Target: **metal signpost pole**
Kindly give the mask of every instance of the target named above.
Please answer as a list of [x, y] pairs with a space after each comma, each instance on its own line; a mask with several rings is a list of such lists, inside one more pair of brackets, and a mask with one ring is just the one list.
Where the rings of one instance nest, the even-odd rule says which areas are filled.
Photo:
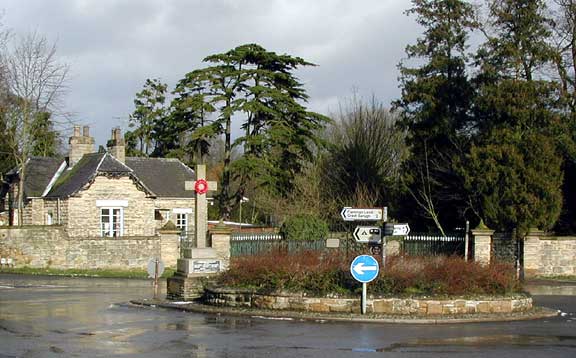
[[467, 219], [465, 229], [465, 246], [464, 255], [465, 261], [468, 261], [469, 242], [469, 222]]
[[156, 257], [155, 261], [154, 276], [154, 299], [157, 299], [158, 295], [158, 279], [159, 265], [159, 261]]
[[361, 314], [366, 314], [366, 298], [367, 284], [368, 283], [364, 282], [362, 284], [362, 291], [361, 310]]
[[149, 278], [153, 278], [154, 292], [154, 299], [157, 299], [158, 295], [158, 286], [159, 288], [158, 282], [164, 271], [165, 266], [161, 259], [155, 257], [150, 259], [147, 265], [147, 272]]
[[386, 236], [383, 236], [382, 239], [381, 249], [382, 251], [382, 267], [384, 270], [386, 263]]
[[362, 283], [361, 311], [362, 315], [366, 313], [367, 297], [367, 283], [372, 281], [378, 276], [379, 268], [378, 261], [369, 255], [360, 255], [355, 258], [352, 262], [350, 266], [350, 270], [353, 278]]

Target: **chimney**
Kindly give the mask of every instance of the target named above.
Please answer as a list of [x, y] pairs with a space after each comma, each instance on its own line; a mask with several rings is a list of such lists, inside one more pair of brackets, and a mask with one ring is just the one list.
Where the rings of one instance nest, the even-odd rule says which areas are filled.
[[107, 144], [108, 152], [113, 156], [119, 161], [125, 164], [125, 142], [123, 138], [121, 133], [121, 129], [117, 127], [117, 128], [112, 129], [112, 136], [111, 140], [109, 140]]
[[89, 134], [89, 127], [84, 125], [83, 129], [83, 133], [81, 136], [81, 127], [77, 125], [74, 128], [73, 134], [69, 140], [69, 167], [74, 166], [85, 154], [89, 154], [94, 152], [94, 140]]

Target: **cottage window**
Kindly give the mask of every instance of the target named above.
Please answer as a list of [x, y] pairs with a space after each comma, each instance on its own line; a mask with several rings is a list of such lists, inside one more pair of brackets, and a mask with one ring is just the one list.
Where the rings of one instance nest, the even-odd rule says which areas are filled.
[[155, 220], [162, 222], [160, 223], [162, 224], [166, 224], [169, 220], [170, 216], [170, 212], [169, 210], [161, 209], [155, 209]]
[[46, 219], [46, 225], [53, 225], [53, 212], [49, 211], [47, 214]]
[[101, 237], [118, 237], [123, 236], [123, 208], [114, 208], [101, 208], [100, 211]]
[[188, 214], [186, 213], [176, 213], [176, 227], [180, 229], [182, 233], [186, 235], [188, 230]]

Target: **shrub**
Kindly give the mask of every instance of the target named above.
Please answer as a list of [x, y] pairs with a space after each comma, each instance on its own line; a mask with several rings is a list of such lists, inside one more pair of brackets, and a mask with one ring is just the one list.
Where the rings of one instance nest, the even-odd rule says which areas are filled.
[[[387, 261], [387, 266], [369, 286], [370, 293], [377, 296], [458, 296], [503, 295], [521, 292], [522, 287], [515, 277], [513, 265], [500, 263], [485, 266], [456, 257], [389, 257]], [[298, 292], [321, 296], [331, 295], [346, 296], [359, 293], [362, 285], [351, 277], [349, 265], [352, 259], [336, 255], [323, 255], [313, 251], [304, 251], [296, 254], [283, 254], [279, 253], [235, 258], [231, 263], [230, 270], [221, 274], [217, 280], [218, 284], [235, 287], [251, 288], [264, 293], [283, 291]]]
[[312, 240], [325, 238], [329, 231], [328, 224], [323, 220], [314, 215], [306, 214], [298, 214], [286, 220], [280, 229], [280, 231], [284, 236], [285, 239], [290, 240]]

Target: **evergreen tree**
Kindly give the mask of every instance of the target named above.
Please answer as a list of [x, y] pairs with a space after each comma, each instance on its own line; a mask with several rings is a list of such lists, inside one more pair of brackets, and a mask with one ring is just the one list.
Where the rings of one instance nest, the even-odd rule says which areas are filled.
[[[228, 219], [233, 207], [243, 196], [248, 181], [257, 177], [265, 185], [274, 186], [280, 191], [289, 190], [294, 174], [300, 170], [302, 162], [312, 157], [310, 142], [318, 142], [316, 132], [328, 118], [309, 111], [299, 102], [307, 100], [305, 91], [292, 73], [297, 67], [312, 65], [300, 58], [270, 52], [255, 44], [247, 44], [235, 48], [227, 52], [206, 57], [203, 61], [210, 63], [208, 67], [189, 73], [179, 84], [176, 92], [181, 97], [173, 103], [180, 118], [189, 119], [188, 128], [194, 129], [191, 138], [194, 151], [205, 154], [209, 138], [224, 134], [224, 159], [219, 198], [221, 215]], [[241, 118], [244, 135], [231, 142], [232, 117]], [[245, 153], [232, 166], [231, 153], [235, 147], [241, 147]], [[232, 191], [232, 178], [236, 179], [237, 189]], [[213, 112], [214, 116], [207, 122], [206, 115]]]
[[133, 149], [145, 156], [149, 155], [154, 151], [156, 156], [162, 156], [166, 155], [166, 148], [171, 146], [165, 142], [169, 142], [173, 138], [167, 139], [165, 134], [170, 132], [165, 129], [166, 123], [167, 111], [164, 105], [166, 98], [167, 85], [160, 82], [160, 79], [147, 79], [143, 87], [142, 91], [138, 92], [134, 101], [135, 110], [129, 117], [129, 127], [134, 129], [128, 137], [132, 141], [137, 140], [137, 147]]
[[561, 161], [562, 143], [558, 139], [565, 128], [560, 117], [559, 89], [556, 83], [540, 75], [552, 62], [554, 53], [548, 42], [550, 35], [550, 20], [544, 15], [546, 11], [545, 2], [538, 0], [498, 0], [490, 2], [492, 37], [478, 50], [477, 61], [479, 70], [475, 80], [477, 94], [474, 108], [475, 122], [475, 143], [468, 158], [464, 175], [470, 194], [472, 207], [489, 226], [501, 230], [515, 230], [519, 238], [529, 227], [550, 228], [558, 218], [562, 200], [560, 189], [562, 181]]
[[406, 14], [416, 14], [416, 20], [424, 29], [423, 35], [416, 43], [406, 48], [407, 58], [417, 63], [417, 67], [409, 67], [404, 61], [400, 65], [400, 84], [402, 92], [401, 98], [394, 103], [394, 107], [400, 110], [401, 124], [408, 132], [408, 143], [410, 147], [410, 156], [404, 167], [406, 187], [416, 205], [421, 208], [420, 215], [432, 219], [436, 227], [443, 232], [443, 225], [456, 226], [462, 215], [457, 211], [463, 200], [458, 194], [462, 192], [460, 178], [455, 174], [454, 159], [459, 157], [466, 151], [468, 141], [469, 111], [472, 95], [472, 88], [466, 72], [467, 58], [467, 41], [470, 30], [476, 26], [474, 10], [469, 3], [459, 0], [412, 0], [413, 6]]

